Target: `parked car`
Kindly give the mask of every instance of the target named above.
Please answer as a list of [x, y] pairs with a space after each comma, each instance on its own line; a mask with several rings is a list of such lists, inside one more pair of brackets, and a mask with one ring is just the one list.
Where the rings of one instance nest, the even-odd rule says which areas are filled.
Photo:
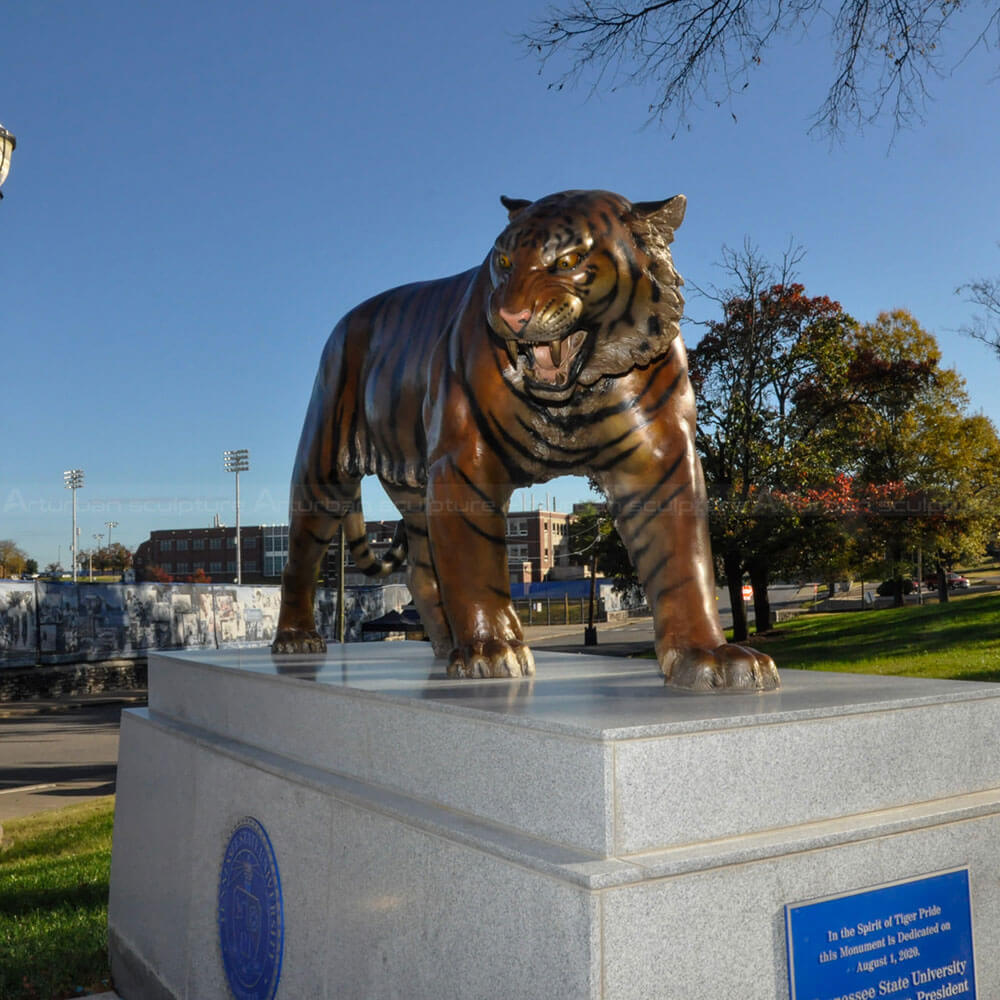
[[[970, 581], [965, 577], [957, 573], [951, 572], [946, 573], [946, 583], [949, 589], [965, 589], [970, 587]], [[938, 590], [938, 579], [937, 574], [930, 574], [925, 579], [925, 584], [929, 589]]]

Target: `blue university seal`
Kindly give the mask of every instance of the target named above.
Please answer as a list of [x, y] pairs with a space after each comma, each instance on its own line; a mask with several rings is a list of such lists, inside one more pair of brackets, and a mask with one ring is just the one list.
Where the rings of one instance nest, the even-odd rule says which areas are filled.
[[227, 846], [220, 871], [218, 899], [218, 922], [222, 960], [229, 986], [235, 1000], [273, 1000], [280, 976], [283, 947], [283, 912], [280, 879], [275, 855], [266, 831], [257, 820], [248, 817], [241, 820], [234, 829]]

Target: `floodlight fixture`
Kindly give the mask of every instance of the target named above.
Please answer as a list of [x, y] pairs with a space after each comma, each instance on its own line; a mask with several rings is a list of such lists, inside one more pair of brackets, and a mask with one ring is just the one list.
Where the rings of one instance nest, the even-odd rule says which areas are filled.
[[72, 583], [77, 583], [77, 543], [78, 539], [77, 520], [77, 510], [76, 491], [84, 485], [84, 471], [80, 469], [73, 469], [64, 471], [64, 487], [72, 491], [72, 538], [71, 547], [72, 569]]
[[239, 473], [249, 471], [249, 454], [248, 449], [224, 450], [224, 465], [225, 471], [235, 473], [235, 497], [236, 523], [235, 527], [236, 545], [236, 585], [242, 585], [241, 545], [240, 532], [240, 500]]

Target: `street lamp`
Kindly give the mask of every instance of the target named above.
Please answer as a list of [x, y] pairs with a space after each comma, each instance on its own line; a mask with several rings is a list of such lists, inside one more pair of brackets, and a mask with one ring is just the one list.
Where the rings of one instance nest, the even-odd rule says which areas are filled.
[[76, 491], [84, 485], [84, 471], [80, 469], [72, 469], [64, 472], [64, 486], [72, 491], [72, 516], [73, 530], [71, 547], [72, 565], [72, 582], [77, 584], [77, 514]]
[[239, 473], [249, 471], [249, 453], [247, 449], [229, 450], [224, 452], [224, 465], [225, 471], [235, 473], [236, 528], [236, 569], [237, 573], [236, 582], [238, 586], [242, 583], [240, 524], [240, 506]]
[[[8, 174], [11, 160], [11, 155], [16, 145], [16, 141], [14, 135], [7, 130], [1, 123], [0, 126], [0, 186], [1, 188]], [[3, 196], [2, 191], [0, 191], [0, 200]]]
[[[108, 536], [108, 551], [109, 559], [113, 559], [113, 555], [111, 551], [111, 530], [118, 526], [119, 522], [111, 520], [110, 521], [103, 522], [108, 529], [107, 538]], [[114, 571], [113, 560], [112, 562], [112, 572]]]

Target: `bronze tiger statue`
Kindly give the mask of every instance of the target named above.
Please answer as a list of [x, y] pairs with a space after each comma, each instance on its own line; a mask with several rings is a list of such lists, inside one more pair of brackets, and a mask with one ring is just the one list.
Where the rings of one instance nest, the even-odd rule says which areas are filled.
[[[390, 290], [356, 307], [336, 325], [323, 352], [294, 467], [291, 490], [289, 551], [273, 653], [323, 652], [325, 644], [315, 627], [313, 604], [319, 563], [342, 523], [356, 564], [371, 575], [381, 575], [408, 561], [411, 594], [437, 656], [447, 656], [452, 677], [517, 677], [534, 673], [534, 661], [509, 595], [504, 516], [513, 490], [566, 474], [589, 475], [601, 484], [653, 613], [657, 657], [667, 683], [686, 689], [773, 689], [780, 683], [771, 657], [725, 641], [717, 613], [702, 471], [694, 446], [695, 408], [679, 326], [683, 302], [669, 247], [686, 211], [684, 196], [638, 204], [604, 191], [568, 191], [533, 202], [501, 198], [510, 218], [483, 264], [462, 274]], [[402, 514], [401, 529], [386, 559], [376, 559], [367, 546], [359, 483], [368, 474], [377, 475]]]

